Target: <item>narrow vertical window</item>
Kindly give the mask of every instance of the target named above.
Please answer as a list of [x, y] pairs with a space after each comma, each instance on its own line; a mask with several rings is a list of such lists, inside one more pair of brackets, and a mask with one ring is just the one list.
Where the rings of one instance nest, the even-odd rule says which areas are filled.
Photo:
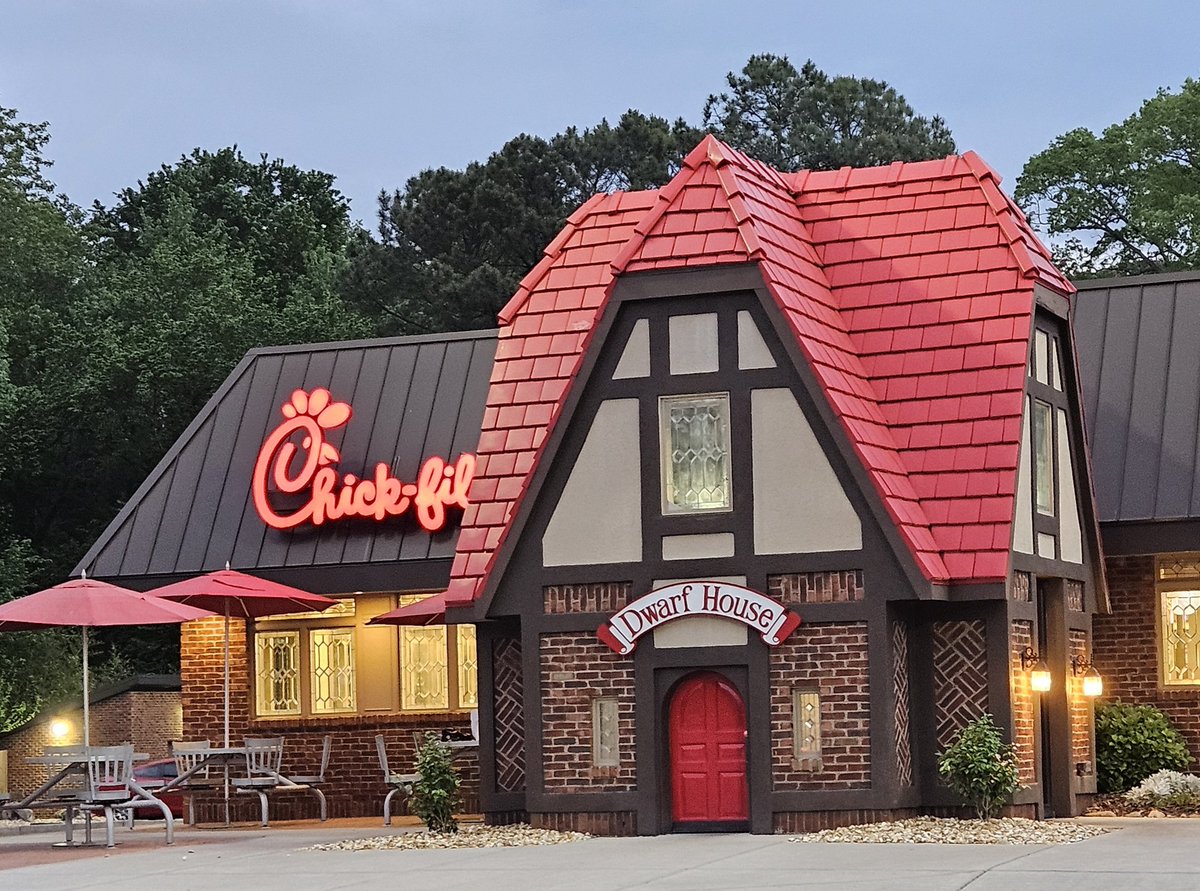
[[1055, 511], [1053, 452], [1054, 437], [1051, 405], [1034, 399], [1033, 404], [1033, 430], [1035, 470], [1035, 482], [1036, 504], [1038, 512], [1049, 515], [1054, 515]]
[[818, 690], [813, 689], [794, 688], [792, 692], [793, 720], [793, 760], [800, 769], [811, 770], [820, 770], [821, 742], [820, 697]]
[[614, 697], [601, 697], [593, 700], [592, 717], [592, 763], [594, 767], [619, 767], [618, 699]]
[[730, 465], [729, 401], [728, 393], [699, 396], [669, 397], [660, 400], [660, 419], [663, 485], [663, 509], [665, 513], [686, 513], [730, 509], [732, 505], [729, 469]]
[[457, 625], [456, 629], [457, 639], [458, 703], [460, 709], [474, 709], [478, 707], [477, 660], [476, 630], [474, 625]]
[[312, 630], [309, 634], [311, 682], [311, 709], [314, 714], [353, 712], [356, 708], [354, 652], [353, 646], [354, 636], [353, 628]]
[[256, 674], [256, 702], [258, 715], [265, 716], [296, 715], [300, 713], [300, 640], [298, 631], [263, 632], [255, 635]]
[[1200, 684], [1200, 591], [1164, 591], [1160, 593], [1161, 611], [1161, 639], [1162, 643], [1161, 664], [1163, 683], [1168, 686]]

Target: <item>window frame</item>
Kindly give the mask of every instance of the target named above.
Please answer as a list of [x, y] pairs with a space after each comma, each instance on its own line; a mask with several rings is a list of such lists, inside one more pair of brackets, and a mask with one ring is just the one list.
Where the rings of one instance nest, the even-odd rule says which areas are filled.
[[[396, 691], [392, 707], [386, 710], [372, 708], [364, 712], [359, 685], [360, 635], [376, 612], [366, 616], [354, 595], [331, 595], [340, 600], [354, 601], [354, 608], [329, 616], [319, 613], [298, 613], [257, 618], [247, 629], [249, 673], [254, 682], [249, 687], [251, 722], [344, 720], [348, 718], [368, 716], [445, 715], [465, 715], [478, 708], [478, 656], [476, 651], [476, 705], [462, 705], [459, 648], [462, 635], [457, 626], [426, 626], [446, 629], [447, 706], [418, 709], [403, 707], [403, 675], [402, 626], [398, 627], [394, 639], [395, 675], [393, 679]], [[313, 707], [312, 631], [351, 631], [355, 686], [354, 691], [355, 708], [351, 710], [316, 711]], [[259, 708], [258, 639], [261, 634], [297, 633], [299, 641], [299, 711], [262, 713]], [[434, 595], [436, 591], [407, 592], [371, 594], [389, 598], [390, 609], [401, 603], [413, 602]]]
[[[660, 477], [660, 508], [663, 517], [702, 516], [730, 513], [734, 510], [732, 437], [732, 402], [729, 390], [696, 393], [672, 393], [658, 396], [658, 434]], [[672, 458], [670, 412], [671, 405], [683, 403], [700, 403], [717, 400], [723, 407], [722, 433], [725, 465], [724, 478], [725, 501], [723, 505], [708, 507], [692, 507], [677, 504], [670, 499], [674, 467]]]
[[1172, 691], [1181, 693], [1200, 690], [1200, 664], [1196, 666], [1197, 676], [1196, 680], [1174, 681], [1168, 680], [1166, 657], [1167, 632], [1165, 626], [1166, 599], [1169, 595], [1188, 592], [1200, 593], [1200, 575], [1190, 578], [1177, 578], [1166, 580], [1161, 579], [1161, 569], [1164, 563], [1171, 562], [1181, 558], [1195, 560], [1195, 556], [1187, 556], [1188, 552], [1156, 555], [1154, 562], [1154, 600], [1156, 635], [1156, 662], [1158, 687], [1162, 691], [1167, 692]]

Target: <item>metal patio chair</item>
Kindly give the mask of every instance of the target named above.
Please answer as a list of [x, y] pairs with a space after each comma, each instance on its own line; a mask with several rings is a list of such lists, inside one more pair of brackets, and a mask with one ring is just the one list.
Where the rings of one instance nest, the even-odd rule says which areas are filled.
[[130, 802], [133, 797], [129, 784], [132, 775], [133, 745], [92, 747], [85, 751], [85, 787], [77, 800], [65, 804], [66, 841], [71, 842], [72, 823], [75, 810], [79, 810], [90, 816], [86, 824], [86, 835], [89, 842], [91, 833], [90, 811], [102, 810], [105, 821], [106, 847], [115, 847], [114, 828], [116, 818], [115, 811]]
[[[221, 782], [213, 773], [210, 765], [204, 764], [183, 783], [176, 790], [187, 798], [187, 824], [195, 826], [195, 793], [213, 791], [221, 787]], [[212, 745], [208, 739], [198, 741], [182, 741], [171, 743], [171, 754], [176, 764], [177, 776], [181, 776], [204, 762]]]
[[391, 826], [391, 803], [397, 792], [403, 792], [406, 798], [412, 793], [413, 787], [419, 778], [419, 774], [396, 774], [391, 771], [388, 760], [385, 737], [378, 734], [375, 738], [377, 753], [385, 784], [389, 786], [390, 790], [384, 799], [383, 814], [385, 826]]
[[282, 737], [272, 738], [247, 738], [243, 741], [246, 752], [246, 776], [233, 778], [230, 783], [238, 793], [257, 794], [260, 801], [261, 825], [265, 828], [269, 826], [269, 809], [267, 793], [273, 791], [285, 782], [280, 771], [281, 767], [284, 741]]
[[324, 794], [318, 787], [326, 782], [326, 773], [330, 758], [332, 742], [332, 735], [324, 735], [319, 771], [318, 775], [300, 775], [287, 777], [291, 782], [306, 788], [318, 798], [320, 809], [320, 819], [323, 823], [327, 818], [327, 804]]

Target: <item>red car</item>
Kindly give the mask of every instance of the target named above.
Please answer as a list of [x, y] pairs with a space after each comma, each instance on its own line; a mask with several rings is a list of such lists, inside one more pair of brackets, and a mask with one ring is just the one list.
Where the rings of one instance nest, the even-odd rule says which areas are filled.
[[[152, 791], [179, 775], [174, 759], [161, 759], [134, 765], [133, 770], [134, 781]], [[161, 799], [168, 807], [174, 817], [182, 819], [184, 810], [183, 794], [176, 792], [169, 792], [162, 795]], [[161, 816], [155, 808], [139, 808], [136, 815], [140, 818]]]

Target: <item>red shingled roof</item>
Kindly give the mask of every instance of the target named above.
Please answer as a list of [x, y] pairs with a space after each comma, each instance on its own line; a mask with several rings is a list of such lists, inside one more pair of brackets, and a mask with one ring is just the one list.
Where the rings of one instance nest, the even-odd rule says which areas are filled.
[[480, 442], [478, 474], [458, 542], [448, 599], [463, 604], [478, 596], [614, 282], [620, 273], [755, 262], [921, 572], [933, 583], [993, 581], [1007, 577], [1028, 341], [1037, 282], [1065, 295], [1073, 292], [1015, 206], [998, 188], [998, 178], [975, 154], [874, 168], [782, 174], [708, 137], [687, 158], [680, 173], [659, 191], [597, 195], [575, 212], [500, 315], [502, 327]]

